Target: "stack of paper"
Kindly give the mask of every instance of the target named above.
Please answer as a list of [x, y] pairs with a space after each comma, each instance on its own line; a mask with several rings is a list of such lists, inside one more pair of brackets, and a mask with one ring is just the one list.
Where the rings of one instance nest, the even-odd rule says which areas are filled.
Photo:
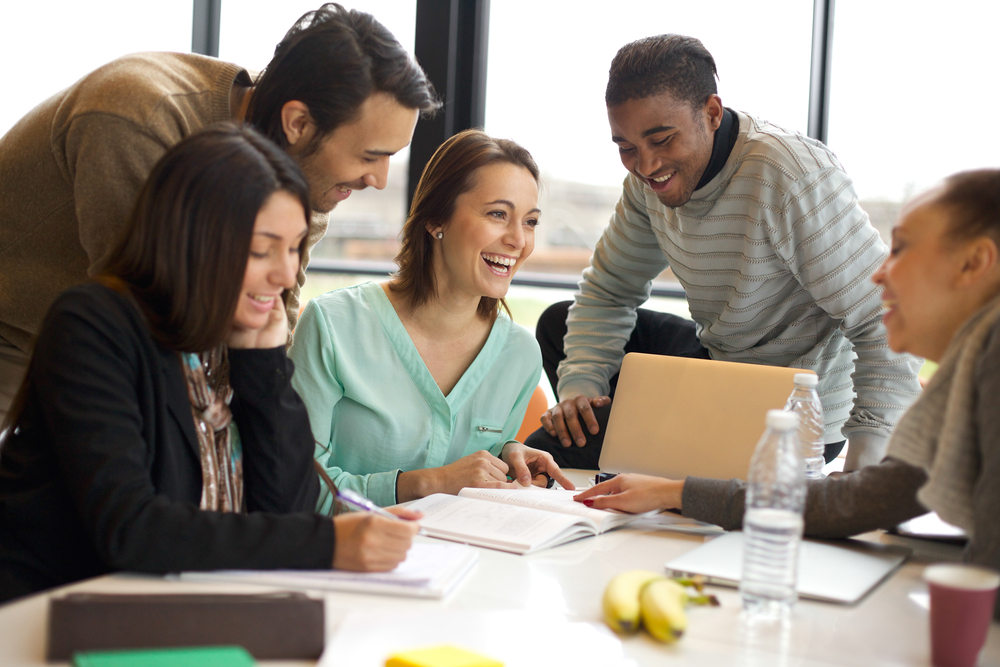
[[354, 572], [335, 570], [270, 570], [252, 571], [230, 570], [181, 573], [182, 580], [243, 583], [311, 590], [331, 590], [431, 598], [444, 598], [472, 571], [478, 559], [478, 553], [466, 545], [414, 542], [409, 551], [406, 560], [395, 569], [387, 572]]

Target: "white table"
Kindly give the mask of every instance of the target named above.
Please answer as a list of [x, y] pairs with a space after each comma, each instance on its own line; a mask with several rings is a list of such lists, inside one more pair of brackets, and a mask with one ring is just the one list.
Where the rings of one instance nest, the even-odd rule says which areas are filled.
[[[749, 626], [740, 618], [738, 594], [733, 589], [713, 588], [723, 605], [719, 608], [690, 608], [688, 633], [677, 645], [663, 646], [642, 633], [623, 639], [625, 653], [641, 665], [665, 664], [775, 666], [848, 665], [929, 665], [929, 636], [926, 588], [920, 577], [926, 563], [959, 556], [960, 549], [871, 533], [865, 539], [915, 545], [920, 549], [899, 571], [853, 608], [800, 600], [789, 626]], [[325, 595], [329, 633], [349, 611], [396, 610], [519, 610], [546, 611], [563, 614], [568, 620], [600, 622], [602, 588], [615, 573], [630, 569], [661, 570], [665, 562], [701, 544], [706, 538], [669, 532], [626, 528], [525, 557], [481, 549], [478, 567], [453, 595], [444, 601], [334, 593]], [[48, 594], [41, 594], [0, 607], [0, 666], [43, 665], [45, 648]], [[200, 592], [261, 592], [261, 587], [169, 581], [159, 578], [123, 574], [98, 578], [56, 590], [56, 595], [71, 591], [127, 593]], [[1000, 623], [993, 624], [979, 665], [1000, 665]]]

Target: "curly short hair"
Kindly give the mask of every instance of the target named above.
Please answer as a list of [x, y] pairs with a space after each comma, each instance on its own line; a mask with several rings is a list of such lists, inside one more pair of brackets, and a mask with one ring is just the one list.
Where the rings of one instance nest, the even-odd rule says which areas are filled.
[[960, 172], [945, 178], [943, 190], [936, 199], [935, 203], [948, 209], [951, 213], [949, 231], [952, 236], [961, 239], [968, 239], [980, 236], [989, 236], [1000, 244], [1000, 169], [983, 169]]
[[712, 94], [717, 94], [716, 80], [718, 76], [714, 58], [697, 38], [673, 34], [664, 34], [644, 38], [625, 45], [618, 51], [611, 64], [605, 98], [607, 107], [613, 107], [634, 99], [642, 99], [668, 92], [678, 101], [684, 102], [699, 110]]

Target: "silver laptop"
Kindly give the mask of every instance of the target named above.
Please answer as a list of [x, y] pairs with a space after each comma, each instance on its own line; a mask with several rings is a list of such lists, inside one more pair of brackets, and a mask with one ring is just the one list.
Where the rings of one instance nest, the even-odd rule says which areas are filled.
[[[842, 540], [834, 542], [803, 540], [800, 546], [797, 589], [800, 597], [843, 604], [854, 604], [894, 571], [899, 568], [910, 554], [910, 550], [900, 546], [876, 544], [857, 540]], [[729, 532], [665, 564], [666, 569], [675, 573], [690, 575], [699, 574], [707, 577], [707, 583], [728, 586], [737, 586], [742, 574], [743, 532]]]
[[794, 386], [794, 374], [810, 372], [800, 369], [635, 353], [629, 353], [624, 358], [599, 461], [600, 470], [611, 473], [634, 472], [679, 479], [689, 476], [745, 479], [755, 446], [764, 431], [766, 410], [783, 408]]

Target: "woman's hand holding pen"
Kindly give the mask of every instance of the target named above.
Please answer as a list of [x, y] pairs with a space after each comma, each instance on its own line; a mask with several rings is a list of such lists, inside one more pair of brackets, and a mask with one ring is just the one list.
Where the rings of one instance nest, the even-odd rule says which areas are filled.
[[354, 512], [338, 515], [333, 518], [335, 530], [335, 544], [333, 558], [333, 569], [357, 571], [388, 571], [399, 565], [404, 559], [414, 537], [420, 529], [418, 521], [423, 515], [405, 508], [395, 507], [386, 510], [407, 521], [398, 521], [367, 512]]

